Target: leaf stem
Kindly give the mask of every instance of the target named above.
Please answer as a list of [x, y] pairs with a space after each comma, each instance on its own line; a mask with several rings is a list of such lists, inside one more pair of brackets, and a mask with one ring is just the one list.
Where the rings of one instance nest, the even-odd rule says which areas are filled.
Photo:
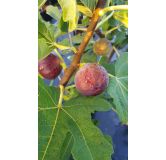
[[51, 86], [52, 86], [54, 80], [51, 80], [50, 84], [48, 85]]
[[112, 31], [117, 29], [119, 25], [109, 30], [105, 33], [105, 37], [109, 32], [113, 32]]
[[75, 28], [75, 30], [87, 31], [87, 28]]
[[117, 50], [115, 46], [113, 46], [113, 48], [117, 54], [118, 56], [119, 58], [120, 56], [120, 55]]
[[64, 90], [64, 86], [60, 85], [59, 84], [60, 91], [60, 95], [59, 100], [58, 107], [59, 109], [62, 105], [63, 95]]
[[117, 6], [113, 6], [107, 7], [100, 11], [99, 14], [101, 16], [107, 12], [109, 11], [120, 10], [128, 10], [128, 5], [115, 5]]
[[65, 70], [67, 68], [65, 63], [59, 52], [58, 53], [57, 49], [54, 49], [54, 50], [57, 55], [62, 61], [61, 60], [60, 64], [63, 68]]
[[77, 86], [74, 85], [70, 85], [72, 86], [65, 87], [65, 90], [72, 89], [70, 88], [75, 88]]
[[117, 113], [117, 111], [113, 108], [111, 109]]
[[111, 77], [116, 77], [113, 75], [108, 73], [108, 75], [111, 79]]
[[99, 64], [102, 57], [101, 55], [100, 58], [98, 62], [98, 64]]

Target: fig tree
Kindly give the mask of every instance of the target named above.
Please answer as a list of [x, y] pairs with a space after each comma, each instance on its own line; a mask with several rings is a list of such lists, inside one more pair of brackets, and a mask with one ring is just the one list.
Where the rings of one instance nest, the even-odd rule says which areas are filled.
[[60, 64], [60, 62], [61, 60], [56, 56], [52, 54], [49, 54], [47, 57], [38, 62], [38, 70], [41, 75], [45, 78], [50, 80], [53, 79], [54, 79], [61, 73], [62, 67]]
[[110, 42], [108, 42], [110, 41], [104, 38], [100, 38], [96, 40], [93, 46], [93, 51], [98, 55], [103, 56], [108, 54], [111, 53], [112, 49], [112, 46]]
[[85, 96], [95, 96], [100, 94], [106, 89], [108, 85], [109, 79], [107, 72], [104, 67], [96, 63], [88, 63], [86, 64], [78, 70], [75, 76], [75, 85], [79, 93], [80, 93]]

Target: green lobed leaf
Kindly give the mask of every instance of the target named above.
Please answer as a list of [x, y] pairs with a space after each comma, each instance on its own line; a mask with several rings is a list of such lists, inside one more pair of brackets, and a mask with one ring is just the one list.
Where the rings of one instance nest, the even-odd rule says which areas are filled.
[[118, 31], [116, 35], [115, 42], [112, 44], [117, 45], [119, 44], [124, 40], [125, 36], [125, 35]]
[[92, 123], [91, 118], [91, 114], [95, 111], [107, 111], [112, 108], [111, 104], [105, 100], [96, 96], [97, 97], [90, 97], [80, 96], [71, 99], [67, 101], [63, 104], [61, 108], [57, 108], [59, 93], [59, 88], [47, 86], [39, 77], [38, 87], [39, 89], [38, 93], [39, 93], [38, 99], [39, 97], [39, 105], [40, 109], [38, 113], [38, 144], [39, 142], [38, 151], [38, 159], [45, 160], [52, 159], [61, 160], [62, 154], [61, 150], [63, 146], [66, 135], [69, 131], [71, 133], [74, 139], [74, 143], [71, 151], [74, 159], [81, 160], [94, 160], [100, 159], [105, 160], [109, 160], [112, 152], [112, 145], [105, 138], [100, 130]]
[[117, 113], [119, 118], [123, 123], [127, 123], [128, 121], [128, 54], [127, 52], [123, 52], [120, 57], [116, 60], [115, 65], [115, 77], [111, 77], [109, 81], [109, 84], [107, 90], [108, 94], [115, 100], [113, 100], [116, 107]]
[[48, 7], [47, 5], [46, 13], [48, 14], [59, 22], [62, 16], [62, 12], [61, 14], [57, 6], [55, 6], [49, 5]]

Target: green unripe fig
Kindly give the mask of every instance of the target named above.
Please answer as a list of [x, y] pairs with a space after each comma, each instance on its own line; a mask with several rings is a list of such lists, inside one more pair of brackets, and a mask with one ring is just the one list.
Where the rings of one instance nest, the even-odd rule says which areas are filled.
[[95, 54], [96, 53], [98, 55], [103, 56], [108, 54], [111, 53], [112, 49], [112, 46], [110, 42], [108, 42], [110, 41], [104, 38], [100, 38], [96, 40], [93, 46], [93, 50]]
[[96, 63], [86, 63], [85, 65], [78, 70], [75, 76], [75, 80], [74, 80], [76, 88], [77, 88], [78, 92], [85, 96], [95, 96], [100, 94], [107, 88], [109, 80], [108, 74], [104, 67]]

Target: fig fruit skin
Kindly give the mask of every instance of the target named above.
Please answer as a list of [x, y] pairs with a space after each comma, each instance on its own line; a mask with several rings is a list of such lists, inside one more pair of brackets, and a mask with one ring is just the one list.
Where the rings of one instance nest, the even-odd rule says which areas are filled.
[[41, 75], [45, 78], [49, 80], [54, 79], [61, 73], [62, 67], [60, 64], [60, 62], [61, 60], [56, 56], [52, 54], [49, 54], [47, 57], [38, 62], [38, 70]]
[[110, 42], [108, 42], [110, 41], [104, 38], [100, 38], [96, 40], [93, 46], [93, 50], [96, 54], [101, 56], [108, 55], [110, 52], [111, 54], [112, 48], [112, 46]]
[[85, 96], [95, 96], [101, 94], [107, 87], [109, 82], [109, 78], [107, 72], [104, 67], [96, 63], [88, 63], [86, 64], [78, 70], [75, 76], [75, 80], [74, 80], [76, 88], [77, 88], [78, 92]]

